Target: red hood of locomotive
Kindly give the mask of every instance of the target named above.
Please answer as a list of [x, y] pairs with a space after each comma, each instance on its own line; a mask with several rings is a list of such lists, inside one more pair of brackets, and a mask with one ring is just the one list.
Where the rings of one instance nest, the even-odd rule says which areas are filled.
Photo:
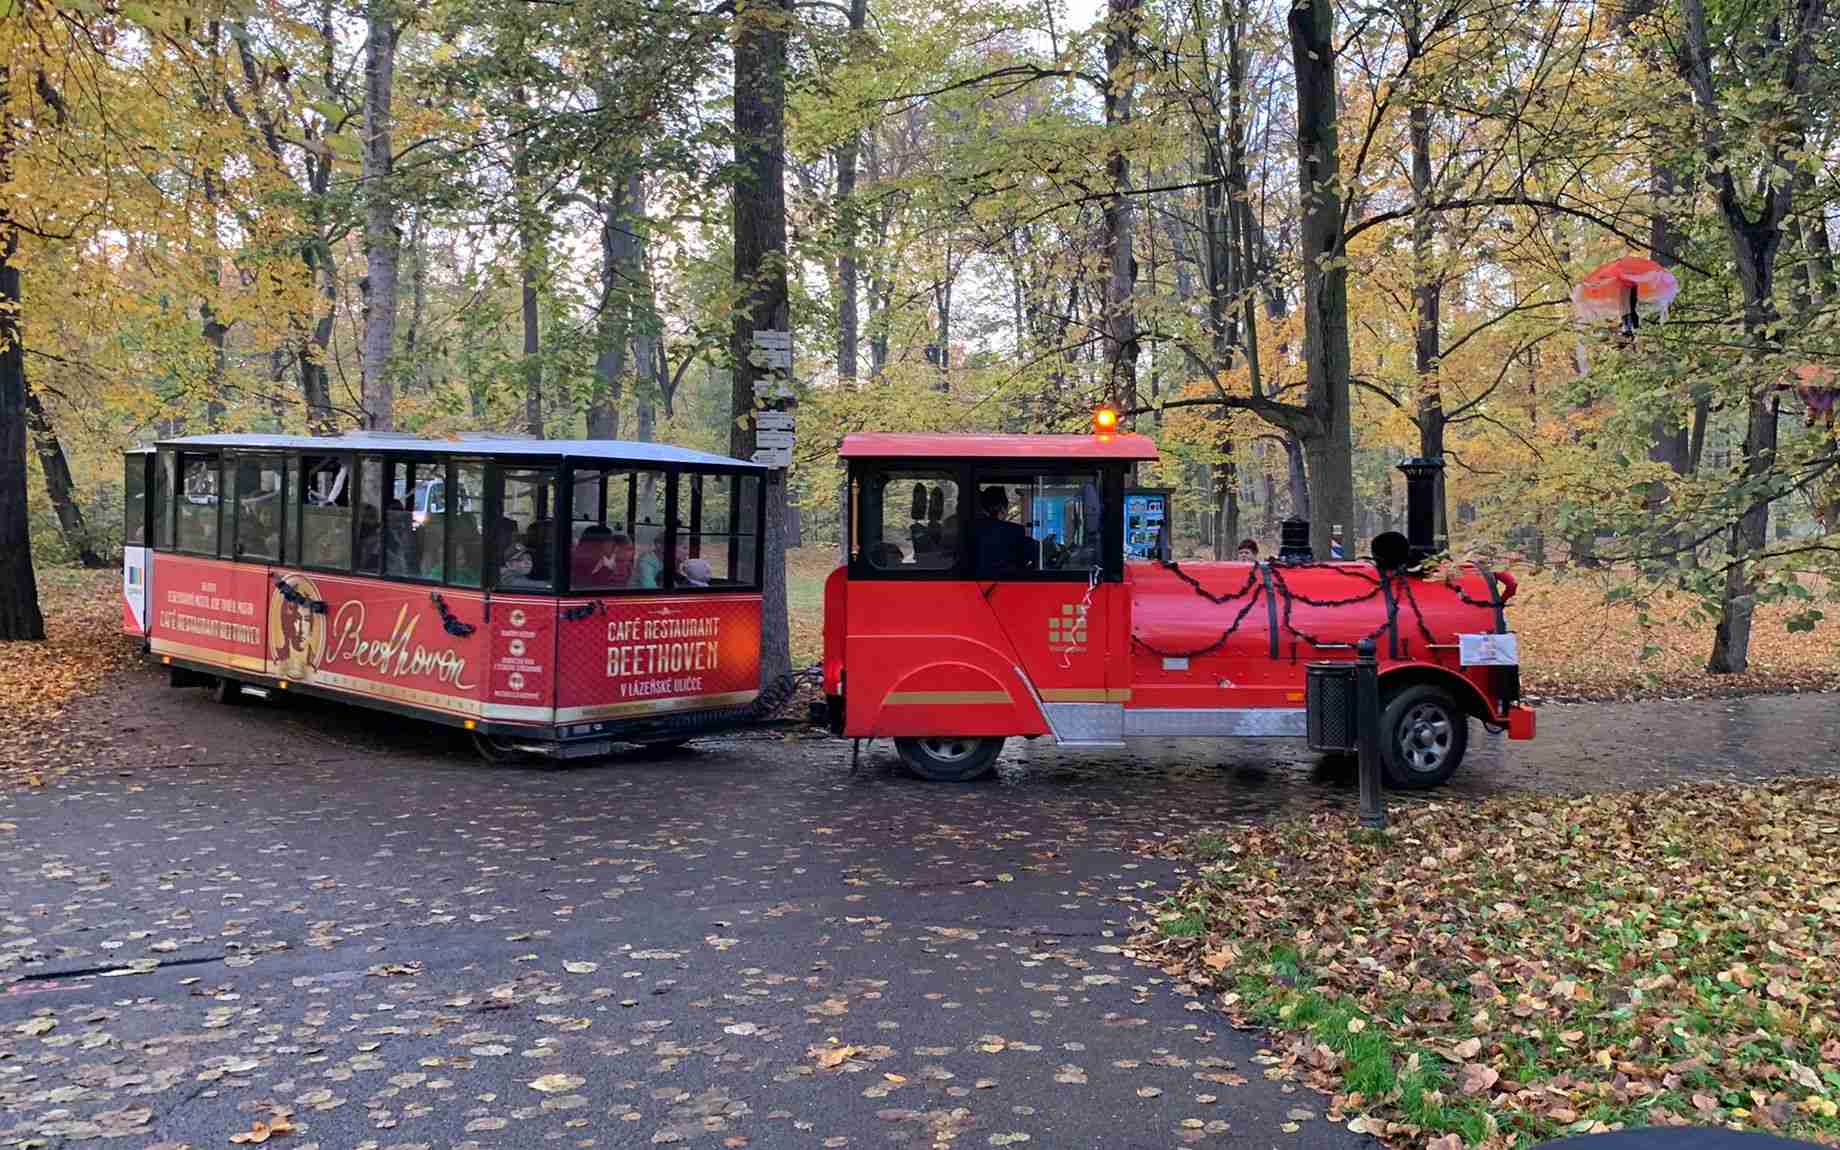
[[[1381, 662], [1408, 660], [1456, 664], [1454, 646], [1460, 633], [1493, 632], [1497, 627], [1486, 580], [1476, 567], [1466, 566], [1451, 580], [1396, 574], [1383, 582], [1371, 561], [1298, 565], [1200, 562], [1171, 565], [1133, 562], [1127, 566], [1133, 657], [1153, 663], [1160, 659], [1271, 659], [1274, 649], [1280, 660], [1353, 658], [1352, 645], [1369, 635], [1376, 639]], [[1388, 592], [1395, 601], [1396, 641], [1388, 632]], [[1502, 595], [1512, 596], [1512, 581], [1499, 576]]]

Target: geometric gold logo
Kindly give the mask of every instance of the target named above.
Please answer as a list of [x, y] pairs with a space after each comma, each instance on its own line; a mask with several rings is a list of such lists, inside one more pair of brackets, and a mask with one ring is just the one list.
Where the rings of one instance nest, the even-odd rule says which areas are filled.
[[1059, 652], [1075, 652], [1084, 650], [1088, 637], [1085, 605], [1068, 603], [1061, 606], [1058, 616], [1050, 615], [1048, 622], [1048, 642], [1050, 649]]

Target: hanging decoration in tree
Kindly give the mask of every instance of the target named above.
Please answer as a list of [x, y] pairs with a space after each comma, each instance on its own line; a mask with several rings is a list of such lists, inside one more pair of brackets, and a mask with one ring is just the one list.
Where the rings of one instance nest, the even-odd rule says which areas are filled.
[[1574, 315], [1581, 320], [1620, 319], [1624, 336], [1632, 336], [1638, 325], [1638, 309], [1647, 309], [1665, 322], [1667, 308], [1678, 293], [1678, 282], [1671, 272], [1653, 260], [1639, 257], [1623, 257], [1599, 266], [1573, 288], [1571, 298]]
[[1792, 389], [1805, 407], [1804, 425], [1812, 428], [1820, 420], [1830, 432], [1834, 429], [1837, 403], [1840, 399], [1840, 378], [1833, 369], [1821, 364], [1804, 364], [1793, 367], [1786, 373], [1784, 381], [1778, 385], [1777, 390]]

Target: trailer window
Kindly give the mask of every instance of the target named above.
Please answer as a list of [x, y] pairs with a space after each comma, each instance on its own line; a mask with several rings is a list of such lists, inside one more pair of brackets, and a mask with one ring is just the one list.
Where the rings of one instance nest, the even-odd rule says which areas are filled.
[[476, 588], [481, 586], [484, 554], [483, 521], [484, 464], [476, 462], [455, 462], [452, 471], [454, 487], [441, 493], [440, 498], [448, 518], [449, 541], [451, 545], [448, 579], [452, 584]]
[[679, 474], [676, 508], [678, 537], [672, 587], [736, 589], [754, 586], [759, 500], [759, 479], [753, 476], [685, 472]]
[[312, 567], [346, 570], [351, 564], [352, 483], [348, 456], [303, 456], [300, 506], [301, 524], [301, 563]]
[[503, 471], [500, 516], [493, 528], [491, 543], [497, 566], [497, 586], [501, 588], [546, 591], [553, 587], [552, 555], [555, 536], [556, 474], [552, 469], [524, 469]]
[[160, 450], [157, 454], [154, 481], [153, 510], [154, 546], [159, 549], [171, 549], [173, 545], [174, 510], [173, 506], [176, 483], [176, 456], [171, 450]]
[[219, 461], [216, 457], [181, 453], [176, 542], [177, 550], [213, 556], [217, 554], [220, 509]]
[[1085, 576], [1101, 564], [1103, 491], [1099, 474], [1095, 471], [1039, 473], [1025, 476], [982, 474], [978, 477], [973, 532], [977, 578], [985, 579], [1035, 575]]
[[386, 487], [388, 492], [383, 513], [383, 535], [385, 575], [438, 580], [443, 576], [445, 531], [439, 489], [444, 487], [445, 465], [440, 463], [390, 461]]
[[234, 554], [238, 559], [277, 561], [281, 559], [282, 477], [282, 459], [278, 456], [237, 457], [226, 473], [227, 497], [234, 500], [236, 511]]
[[662, 586], [661, 548], [664, 536], [663, 508], [666, 478], [663, 472], [610, 469], [577, 469], [573, 472], [569, 552], [570, 586], [573, 591], [609, 591]]
[[124, 546], [141, 547], [146, 545], [147, 502], [148, 498], [146, 467], [147, 457], [139, 452], [125, 455], [124, 474]]

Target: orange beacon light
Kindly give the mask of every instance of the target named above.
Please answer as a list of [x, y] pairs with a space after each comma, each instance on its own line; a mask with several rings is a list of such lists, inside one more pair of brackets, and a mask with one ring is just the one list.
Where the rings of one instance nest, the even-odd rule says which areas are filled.
[[1092, 417], [1093, 429], [1096, 434], [1109, 434], [1117, 431], [1119, 420], [1119, 415], [1115, 407], [1108, 403], [1099, 405], [1095, 408]]

